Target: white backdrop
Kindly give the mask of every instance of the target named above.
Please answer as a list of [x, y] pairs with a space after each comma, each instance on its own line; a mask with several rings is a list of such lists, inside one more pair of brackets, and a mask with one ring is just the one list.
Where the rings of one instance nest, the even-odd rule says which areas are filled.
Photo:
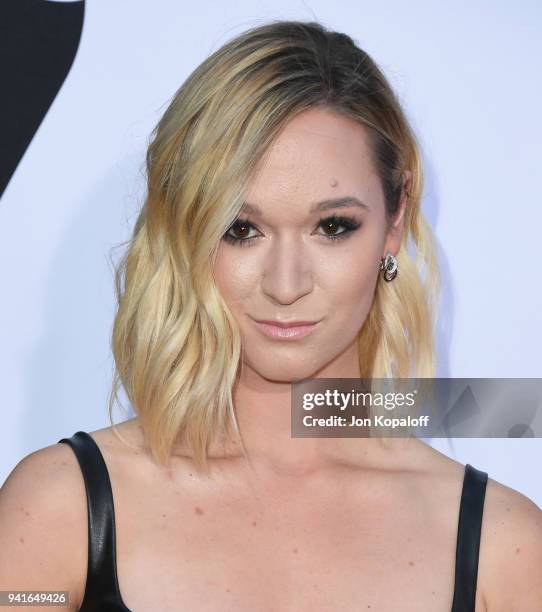
[[[106, 403], [112, 368], [109, 339], [115, 306], [112, 274], [107, 261], [111, 247], [128, 238], [143, 196], [142, 166], [148, 135], [177, 88], [201, 61], [236, 33], [272, 18], [318, 19], [325, 25], [350, 34], [378, 62], [399, 94], [421, 143], [426, 171], [424, 210], [436, 234], [443, 277], [443, 299], [439, 337], [440, 377], [541, 377], [542, 290], [539, 278], [539, 233], [542, 226], [539, 171], [542, 103], [540, 3], [524, 0], [519, 4], [492, 1], [440, 3], [383, 0], [236, 2], [125, 1], [87, 0], [82, 39], [73, 67], [8, 186], [0, 206], [0, 253], [3, 287], [0, 303], [2, 392], [1, 397], [0, 483], [24, 455], [82, 429], [89, 431], [109, 425]], [[463, 463], [470, 463], [542, 505], [542, 485], [537, 467], [542, 463], [542, 440], [440, 439], [432, 444]], [[129, 417], [116, 410], [116, 421]]]

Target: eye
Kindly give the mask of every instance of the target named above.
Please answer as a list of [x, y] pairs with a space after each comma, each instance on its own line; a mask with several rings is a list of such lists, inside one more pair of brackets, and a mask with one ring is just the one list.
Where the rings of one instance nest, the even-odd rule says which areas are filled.
[[[331, 215], [320, 219], [317, 227], [322, 227], [327, 232], [331, 231], [331, 234], [326, 233], [317, 235], [323, 236], [328, 240], [336, 241], [347, 237], [361, 226], [362, 223], [351, 217]], [[223, 239], [228, 243], [240, 246], [249, 246], [258, 236], [250, 236], [250, 229], [257, 229], [246, 219], [237, 219], [230, 227], [227, 232], [223, 235]], [[340, 227], [344, 227], [343, 231], [337, 232]]]
[[362, 224], [353, 218], [333, 215], [328, 217], [321, 219], [319, 225], [327, 230], [334, 232], [336, 227], [345, 227], [344, 231], [338, 233], [328, 234], [324, 234], [327, 239], [334, 240], [338, 240], [346, 237], [351, 233], [358, 229]]
[[[226, 242], [241, 246], [245, 246], [253, 240], [256, 236], [247, 236], [250, 229], [255, 229], [253, 225], [247, 220], [238, 219], [232, 224], [223, 237]], [[238, 234], [237, 236], [231, 235], [232, 230], [233, 231]]]

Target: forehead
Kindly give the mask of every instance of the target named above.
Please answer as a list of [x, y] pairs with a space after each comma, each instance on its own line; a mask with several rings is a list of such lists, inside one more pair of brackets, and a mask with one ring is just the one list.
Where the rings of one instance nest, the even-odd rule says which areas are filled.
[[310, 109], [299, 114], [290, 121], [278, 136], [256, 170], [247, 190], [245, 201], [256, 204], [266, 216], [288, 213], [307, 212], [311, 202], [344, 196], [354, 196], [365, 201], [379, 197], [380, 191], [379, 180], [374, 170], [367, 134], [364, 128], [354, 121], [327, 109]]

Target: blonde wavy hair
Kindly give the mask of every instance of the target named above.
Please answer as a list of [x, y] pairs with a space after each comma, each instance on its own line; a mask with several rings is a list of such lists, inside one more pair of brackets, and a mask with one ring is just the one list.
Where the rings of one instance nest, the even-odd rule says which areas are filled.
[[[116, 366], [109, 401], [109, 416], [121, 385], [136, 413], [154, 461], [166, 466], [178, 439], [186, 440], [198, 469], [208, 472], [208, 451], [211, 440], [232, 433], [242, 442], [231, 395], [242, 361], [242, 344], [236, 322], [217, 290], [212, 273], [219, 241], [240, 213], [251, 174], [279, 131], [297, 114], [315, 106], [328, 108], [364, 126], [373, 152], [373, 162], [381, 180], [388, 220], [396, 214], [403, 188], [402, 172], [410, 170], [412, 177], [406, 211], [403, 241], [397, 256], [399, 273], [392, 283], [379, 280], [370, 312], [359, 332], [359, 363], [362, 378], [435, 376], [434, 316], [440, 283], [433, 234], [420, 209], [423, 182], [421, 158], [417, 141], [387, 80], [372, 58], [346, 34], [329, 30], [317, 22], [275, 20], [247, 30], [223, 45], [200, 64], [179, 88], [152, 133], [146, 156], [147, 194], [125, 253], [114, 273], [118, 306], [112, 332], [112, 350]], [[415, 260], [407, 252], [411, 239]]]

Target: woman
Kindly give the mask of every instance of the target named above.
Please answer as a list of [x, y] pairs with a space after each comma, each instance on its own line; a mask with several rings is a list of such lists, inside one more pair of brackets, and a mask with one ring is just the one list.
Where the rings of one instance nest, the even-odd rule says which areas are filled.
[[112, 336], [117, 373], [109, 407], [122, 383], [138, 416], [118, 426], [75, 435], [25, 457], [9, 476], [0, 498], [1, 589], [66, 590], [70, 596], [69, 610], [220, 610], [311, 611], [315, 610], [480, 611], [542, 610], [542, 512], [532, 501], [470, 466], [463, 466], [411, 436], [403, 439], [291, 437], [291, 381], [309, 378], [430, 377], [435, 375], [434, 326], [438, 278], [433, 238], [421, 212], [422, 168], [415, 138], [385, 76], [348, 35], [329, 31], [317, 23], [277, 21], [249, 30], [226, 44], [202, 63], [179, 89], [156, 129], [147, 153], [148, 195], [117, 277], [119, 305]]

